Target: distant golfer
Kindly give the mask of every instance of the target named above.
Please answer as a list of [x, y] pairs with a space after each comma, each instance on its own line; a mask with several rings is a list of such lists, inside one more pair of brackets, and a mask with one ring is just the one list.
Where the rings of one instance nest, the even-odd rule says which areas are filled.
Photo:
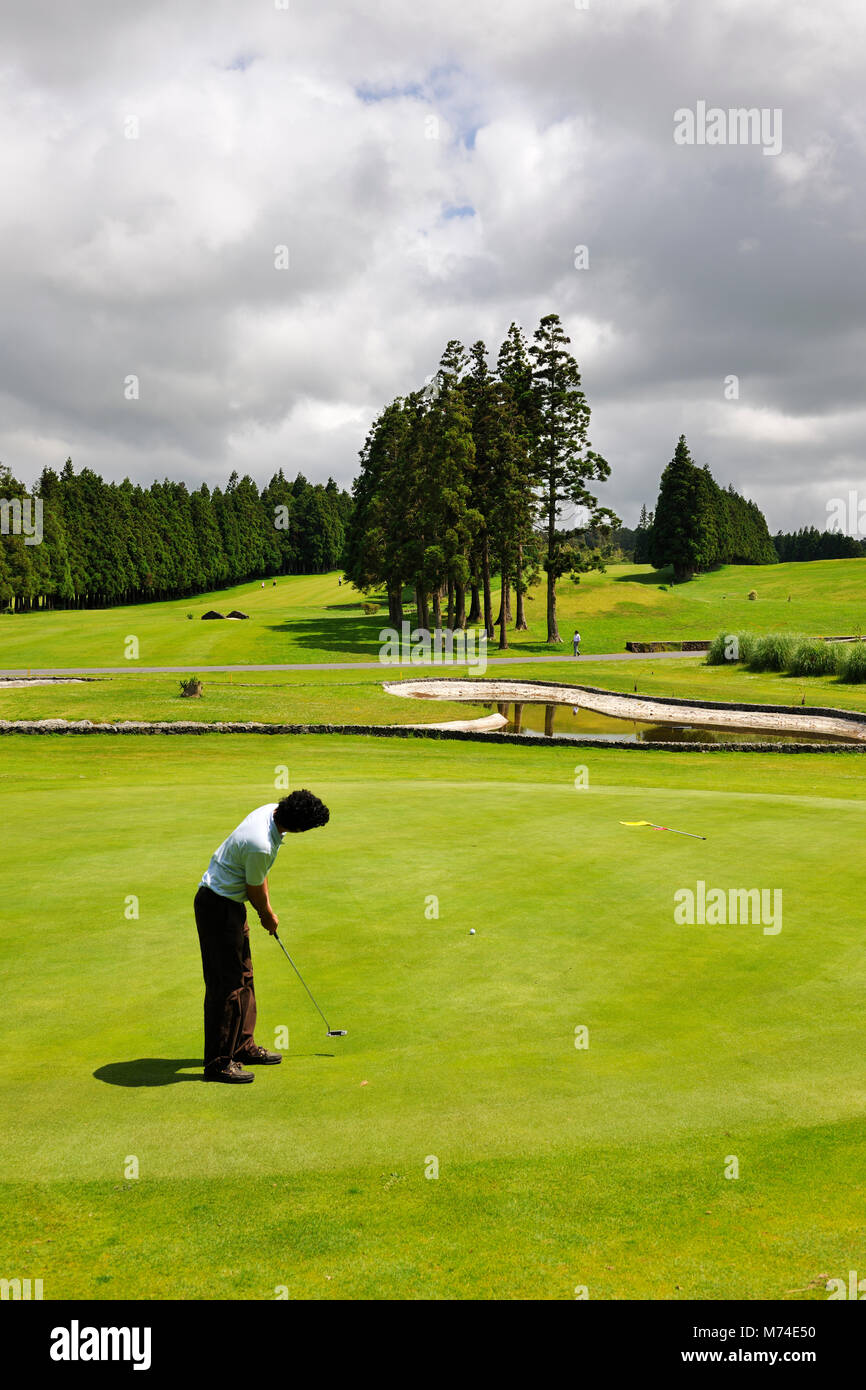
[[278, 803], [264, 805], [250, 813], [213, 854], [193, 902], [205, 980], [204, 1023], [204, 1080], [231, 1083], [252, 1082], [255, 1078], [242, 1064], [276, 1065], [283, 1060], [281, 1054], [256, 1045], [254, 1035], [257, 1012], [245, 902], [251, 902], [263, 926], [272, 936], [278, 929], [278, 919], [271, 908], [267, 878], [286, 833], [299, 833], [327, 824], [330, 810], [308, 790], [295, 790]]
[[573, 655], [577, 658], [580, 654], [580, 648], [581, 636], [578, 630], [575, 630], [573, 636]]

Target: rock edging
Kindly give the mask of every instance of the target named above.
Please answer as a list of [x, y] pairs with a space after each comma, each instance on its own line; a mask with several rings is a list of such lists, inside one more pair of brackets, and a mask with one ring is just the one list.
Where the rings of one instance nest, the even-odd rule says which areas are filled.
[[681, 743], [657, 741], [649, 742], [583, 739], [561, 736], [530, 738], [516, 734], [405, 725], [322, 724], [318, 725], [180, 721], [166, 722], [122, 721], [115, 724], [52, 719], [33, 721], [0, 721], [0, 735], [136, 736], [226, 734], [293, 735], [354, 735], [393, 738], [435, 739], [550, 747], [595, 749], [612, 748], [628, 751], [695, 752], [724, 753], [728, 752], [866, 754], [866, 745], [798, 743]]

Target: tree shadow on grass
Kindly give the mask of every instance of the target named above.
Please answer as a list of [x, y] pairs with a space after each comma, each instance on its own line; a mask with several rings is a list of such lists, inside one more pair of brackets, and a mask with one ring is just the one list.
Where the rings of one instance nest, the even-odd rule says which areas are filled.
[[[113, 1085], [129, 1087], [159, 1086], [183, 1082], [201, 1082], [203, 1078], [201, 1058], [188, 1059], [140, 1058], [133, 1060], [107, 1064], [94, 1071], [93, 1075], [96, 1079]], [[196, 1075], [183, 1074], [183, 1069], [198, 1068]]]
[[362, 598], [353, 602], [326, 604], [324, 606], [327, 611], [335, 611], [354, 612], [359, 614], [363, 613], [364, 604], [369, 602], [384, 607], [387, 614], [387, 597], [383, 600], [374, 598], [366, 599]]
[[388, 615], [386, 609], [383, 620], [381, 616], [334, 617], [320, 620], [298, 620], [269, 624], [270, 631], [289, 634], [296, 646], [318, 652], [351, 653], [361, 659], [376, 659], [381, 645], [379, 634], [383, 626], [388, 627]]
[[663, 583], [672, 584], [674, 581], [673, 568], [669, 566], [659, 570], [654, 570], [649, 573], [632, 572], [616, 576], [615, 583], [636, 583], [646, 585], [659, 585]]
[[[382, 613], [373, 616], [335, 617], [326, 619], [289, 621], [270, 625], [272, 631], [290, 634], [296, 647], [319, 653], [350, 653], [359, 660], [376, 660], [381, 650], [380, 631], [391, 626], [386, 607]], [[539, 640], [513, 642], [506, 653], [510, 656], [529, 655], [558, 655], [563, 643], [558, 646]], [[499, 650], [496, 640], [490, 640], [487, 647], [487, 656], [496, 656]], [[416, 626], [417, 620], [414, 611], [405, 615], [412, 631]], [[513, 628], [509, 628], [509, 638], [513, 633]]]

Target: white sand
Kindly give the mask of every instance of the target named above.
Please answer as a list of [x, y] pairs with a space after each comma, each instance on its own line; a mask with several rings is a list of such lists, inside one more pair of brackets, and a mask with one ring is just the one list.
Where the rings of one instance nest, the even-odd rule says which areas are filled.
[[419, 729], [434, 729], [464, 731], [492, 731], [500, 729], [509, 722], [507, 718], [499, 713], [470, 720], [460, 720], [432, 723], [392, 726], [393, 727], [407, 727]]
[[34, 678], [20, 679], [0, 678], [0, 689], [22, 688], [34, 686], [61, 685], [85, 682], [79, 678]]
[[698, 703], [671, 705], [648, 698], [624, 698], [616, 694], [590, 691], [580, 686], [540, 685], [522, 681], [494, 680], [481, 682], [459, 679], [449, 680], [413, 680], [383, 683], [387, 693], [407, 697], [421, 696], [447, 700], [468, 699], [482, 701], [561, 703], [636, 722], [744, 729], [780, 733], [819, 734], [866, 742], [866, 717], [857, 720], [811, 715], [779, 707], [771, 712], [734, 709], [711, 709]]

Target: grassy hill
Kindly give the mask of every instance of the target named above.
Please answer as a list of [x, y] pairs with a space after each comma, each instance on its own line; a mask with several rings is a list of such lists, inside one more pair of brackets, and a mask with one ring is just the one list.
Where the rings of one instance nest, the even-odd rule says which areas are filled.
[[[101, 666], [187, 666], [376, 660], [380, 630], [389, 624], [386, 603], [370, 617], [362, 612], [364, 597], [332, 575], [283, 577], [262, 589], [259, 582], [190, 599], [115, 609], [51, 612], [0, 617], [0, 668]], [[645, 566], [619, 565], [602, 574], [584, 575], [579, 585], [564, 577], [559, 588], [559, 630], [567, 642], [575, 625], [580, 627], [586, 654], [622, 651], [627, 640], [676, 640], [710, 638], [720, 631], [796, 631], [819, 636], [866, 631], [866, 559], [854, 559], [761, 567], [729, 566], [674, 587], [668, 575]], [[529, 632], [509, 633], [512, 655], [547, 654], [544, 586], [539, 586], [528, 599]], [[212, 607], [224, 613], [236, 608], [250, 615], [250, 622], [201, 621], [201, 615]], [[124, 658], [127, 637], [138, 637], [138, 662]], [[747, 599], [754, 588], [758, 601]]]

